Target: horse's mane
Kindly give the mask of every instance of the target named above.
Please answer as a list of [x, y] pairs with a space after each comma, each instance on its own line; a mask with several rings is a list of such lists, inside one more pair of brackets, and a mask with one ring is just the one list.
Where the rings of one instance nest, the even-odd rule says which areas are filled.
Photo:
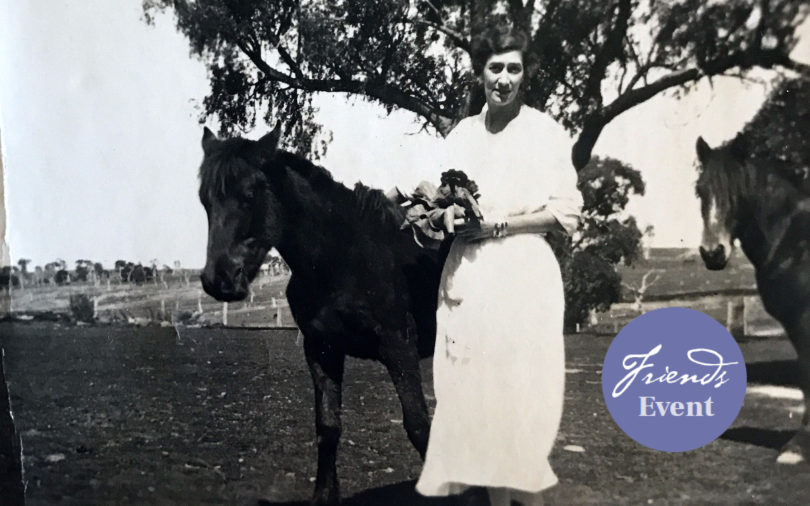
[[289, 168], [307, 181], [312, 189], [325, 199], [335, 202], [348, 200], [360, 219], [372, 225], [393, 226], [399, 227], [402, 222], [404, 216], [398, 206], [389, 200], [381, 190], [371, 188], [358, 181], [352, 191], [342, 183], [335, 181], [331, 173], [323, 167], [315, 164], [301, 156], [284, 150], [279, 150], [270, 165], [277, 168], [281, 166]]
[[218, 144], [214, 153], [206, 154], [203, 162], [200, 167], [199, 177], [200, 181], [200, 195], [206, 197], [210, 200], [227, 196], [228, 192], [233, 186], [235, 182], [249, 176], [250, 171], [246, 164], [239, 155], [245, 150], [249, 142], [241, 138], [233, 138], [222, 141]]
[[729, 216], [735, 213], [743, 199], [750, 193], [757, 181], [758, 167], [748, 161], [744, 161], [735, 156], [731, 142], [730, 142], [714, 150], [715, 162], [711, 168], [704, 166], [696, 185], [697, 189], [704, 188], [714, 197], [717, 207], [726, 211]]
[[[801, 200], [809, 197], [790, 179], [786, 171], [790, 169], [777, 164], [786, 162], [775, 160], [770, 160], [757, 156], [746, 156], [741, 159], [734, 151], [733, 140], [714, 150], [716, 159], [714, 165], [711, 169], [704, 168], [696, 186], [705, 188], [715, 198], [718, 208], [723, 210], [729, 215], [736, 213], [742, 201], [753, 193], [767, 185], [767, 181], [777, 181], [787, 198]], [[745, 135], [741, 133], [738, 137]]]
[[[360, 219], [370, 223], [386, 226], [398, 226], [402, 223], [403, 215], [400, 209], [379, 190], [371, 188], [358, 182], [352, 191], [341, 183], [335, 181], [331, 173], [323, 167], [313, 163], [301, 156], [284, 150], [279, 150], [272, 161], [266, 164], [261, 168], [270, 178], [277, 177], [274, 172], [283, 167], [290, 169], [306, 180], [315, 193], [334, 202], [349, 201]], [[210, 198], [224, 197], [237, 181], [250, 177], [250, 167], [241, 156], [249, 145], [247, 140], [239, 138], [224, 140], [217, 148], [217, 151], [206, 157], [200, 168], [200, 192]]]

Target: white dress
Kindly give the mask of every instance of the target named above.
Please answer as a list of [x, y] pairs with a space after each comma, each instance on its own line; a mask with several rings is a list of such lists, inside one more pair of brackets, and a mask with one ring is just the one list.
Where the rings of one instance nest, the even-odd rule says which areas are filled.
[[[457, 239], [454, 243], [443, 272], [437, 317], [438, 327], [433, 366], [436, 405], [425, 463], [416, 490], [425, 496], [441, 496], [460, 493], [469, 486], [506, 487], [531, 493], [541, 491], [558, 483], [548, 459], [558, 431], [563, 405], [565, 365], [563, 335], [564, 293], [559, 264], [542, 234], [521, 234], [469, 244]], [[493, 135], [485, 129], [486, 107], [480, 115], [464, 119], [446, 139], [448, 157], [443, 168], [460, 168], [479, 185], [481, 210], [486, 221], [499, 221], [503, 218], [549, 209], [569, 234], [577, 228], [583, 197], [576, 188], [577, 176], [571, 161], [572, 140], [565, 130], [548, 116], [525, 105], [503, 131]]]

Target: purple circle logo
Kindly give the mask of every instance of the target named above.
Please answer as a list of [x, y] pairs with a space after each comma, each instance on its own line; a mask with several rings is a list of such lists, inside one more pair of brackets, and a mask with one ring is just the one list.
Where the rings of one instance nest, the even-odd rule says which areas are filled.
[[690, 309], [673, 307], [651, 311], [636, 318], [624, 327], [613, 340], [604, 360], [602, 375], [602, 388], [605, 401], [614, 420], [627, 435], [644, 446], [661, 451], [678, 452], [699, 448], [715, 440], [729, 428], [739, 413], [745, 396], [747, 380], [745, 363], [738, 344], [724, 326], [706, 314]]

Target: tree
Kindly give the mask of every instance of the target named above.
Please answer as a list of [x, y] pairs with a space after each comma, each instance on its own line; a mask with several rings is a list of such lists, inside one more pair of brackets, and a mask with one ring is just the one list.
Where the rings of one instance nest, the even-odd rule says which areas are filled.
[[44, 265], [44, 276], [43, 280], [47, 283], [51, 283], [55, 281], [55, 276], [59, 266], [57, 262], [52, 262]]
[[70, 284], [71, 280], [69, 273], [66, 269], [62, 268], [57, 271], [54, 276], [54, 281], [57, 285], [61, 285]]
[[159, 264], [159, 260], [155, 258], [155, 259], [150, 260], [150, 267], [146, 268], [147, 277], [153, 280], [156, 285], [158, 282], [158, 277], [162, 282], [164, 277], [160, 274], [158, 264]]
[[650, 259], [652, 244], [652, 240], [655, 236], [655, 231], [653, 225], [647, 225], [644, 230], [643, 235], [646, 239], [644, 242], [644, 257], [646, 261]]
[[[633, 308], [639, 314], [643, 313], [644, 305], [643, 307], [644, 298], [648, 289], [660, 279], [662, 270], [658, 269], [652, 269], [645, 273], [642, 278], [640, 286], [631, 285], [624, 283], [621, 284], [632, 294], [634, 299]], [[649, 277], [653, 274], [656, 274], [655, 278], [648, 282]]]
[[93, 261], [81, 259], [76, 261], [76, 270], [75, 268], [76, 281], [80, 281], [83, 282], [88, 281], [88, 277], [91, 272], [95, 272]]
[[572, 237], [556, 233], [548, 234], [549, 241], [560, 263], [564, 281], [566, 306], [565, 323], [567, 329], [572, 329], [587, 319], [592, 310], [605, 311], [621, 299], [621, 277], [616, 268], [621, 262], [629, 266], [638, 258], [642, 235], [633, 216], [624, 216], [624, 211], [631, 195], [644, 195], [645, 187], [639, 171], [615, 159], [594, 157], [584, 169], [579, 172], [578, 187], [582, 193], [584, 201], [582, 219], [576, 234]]
[[311, 101], [315, 93], [351, 94], [381, 105], [388, 111], [402, 109], [413, 112], [424, 127], [446, 135], [460, 119], [481, 109], [483, 98], [467, 64], [472, 39], [494, 20], [505, 20], [533, 34], [526, 60], [535, 71], [525, 85], [526, 103], [548, 112], [578, 136], [571, 157], [578, 170], [585, 166], [603, 129], [620, 114], [667, 90], [685, 92], [702, 79], [722, 75], [746, 76], [753, 68], [777, 69], [810, 73], [807, 66], [792, 60], [789, 55], [797, 42], [796, 29], [808, 16], [807, 0], [682, 0], [677, 2], [649, 0], [312, 0], [304, 3], [297, 0], [143, 0], [148, 23], [158, 12], [169, 10], [175, 14], [177, 29], [189, 39], [192, 53], [202, 59], [208, 68], [211, 93], [204, 98], [201, 120], [217, 118], [222, 134], [254, 127], [257, 121], [283, 121], [286, 147], [303, 154], [320, 155], [327, 147]]
[[28, 259], [23, 259], [25, 258], [18, 260], [18, 264], [21, 271], [24, 275], [29, 273], [28, 272], [28, 264], [30, 264], [32, 260]]
[[133, 282], [137, 284], [141, 284], [147, 281], [147, 269], [140, 263], [132, 266], [131, 270], [128, 277], [128, 281]]
[[745, 144], [750, 156], [767, 160], [769, 166], [779, 171], [803, 190], [806, 194], [810, 195], [810, 126], [810, 79], [787, 79], [778, 84], [755, 116], [742, 130]]
[[13, 269], [9, 266], [5, 266], [0, 269], [0, 288], [3, 288], [8, 291], [12, 288], [16, 288], [20, 286], [19, 281], [19, 277], [13, 273]]

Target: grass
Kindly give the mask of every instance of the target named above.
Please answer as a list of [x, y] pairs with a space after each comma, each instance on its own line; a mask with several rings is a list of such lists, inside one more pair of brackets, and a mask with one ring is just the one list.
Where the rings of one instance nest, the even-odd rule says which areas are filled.
[[[312, 383], [294, 330], [255, 331], [187, 329], [180, 332], [158, 328], [72, 327], [43, 323], [1, 325], [14, 418], [24, 445], [28, 505], [82, 504], [88, 506], [113, 504], [186, 505], [255, 505], [261, 497], [266, 505], [304, 506], [312, 490], [316, 461]], [[700, 449], [679, 454], [648, 450], [625, 435], [611, 419], [601, 394], [600, 368], [612, 336], [584, 334], [566, 337], [567, 380], [563, 421], [550, 461], [561, 483], [548, 492], [548, 505], [603, 504], [607, 505], [806, 504], [810, 489], [808, 466], [780, 466], [775, 463], [778, 445], [799, 428], [801, 401], [748, 395], [739, 417], [726, 436]], [[413, 493], [412, 483], [419, 475], [422, 464], [403, 431], [401, 410], [389, 376], [379, 363], [351, 359], [347, 362], [343, 408], [343, 434], [338, 463], [346, 506], [437, 506]], [[788, 341], [776, 339], [742, 344], [746, 362], [774, 363], [796, 358]], [[421, 365], [429, 406], [433, 407], [431, 361], [426, 359]], [[564, 450], [567, 445], [581, 446], [583, 453]]]
[[[82, 294], [96, 301], [97, 318], [101, 323], [118, 321], [142, 323], [149, 322], [172, 321], [172, 316], [188, 319], [193, 315], [195, 323], [204, 324], [222, 323], [223, 304], [204, 293], [198, 281], [190, 281], [186, 283], [184, 279], [170, 279], [165, 283], [148, 282], [140, 285], [116, 282], [95, 284], [91, 283], [76, 283], [65, 286], [55, 286], [29, 287], [12, 291], [11, 312], [19, 314], [55, 313], [60, 314], [69, 314], [71, 296]], [[228, 304], [228, 324], [240, 326], [276, 326], [275, 313], [281, 308], [283, 324], [294, 325], [284, 294], [289, 276], [268, 277], [253, 282], [253, 300]]]
[[[754, 268], [739, 251], [724, 271], [708, 271], [698, 257], [687, 249], [653, 249], [648, 260], [640, 259], [630, 267], [620, 266], [620, 272], [626, 286], [621, 303], [617, 304], [607, 313], [599, 315], [599, 323], [593, 330], [612, 333], [640, 314], [633, 305], [634, 299], [632, 288], [639, 288], [645, 275], [652, 270], [648, 283], [659, 275], [659, 279], [651, 283], [644, 296], [645, 310], [674, 305], [699, 310], [722, 322], [726, 321], [728, 301], [740, 298], [744, 294], [755, 294]], [[151, 282], [141, 285], [114, 283], [96, 285], [85, 283], [61, 287], [49, 286], [13, 290], [11, 310], [19, 314], [50, 312], [68, 314], [71, 295], [84, 294], [97, 300], [97, 317], [100, 322], [171, 323], [173, 314], [177, 318], [203, 325], [222, 324], [223, 305], [201, 291], [197, 275], [191, 274], [189, 283], [180, 277], [167, 278], [167, 283]], [[273, 306], [273, 298], [280, 307], [282, 325], [295, 325], [284, 296], [288, 276], [262, 278], [253, 282], [254, 300], [228, 304], [228, 326], [273, 327], [277, 324], [276, 315], [279, 309]], [[748, 301], [756, 326], [767, 333], [779, 327], [763, 310], [755, 297]]]

